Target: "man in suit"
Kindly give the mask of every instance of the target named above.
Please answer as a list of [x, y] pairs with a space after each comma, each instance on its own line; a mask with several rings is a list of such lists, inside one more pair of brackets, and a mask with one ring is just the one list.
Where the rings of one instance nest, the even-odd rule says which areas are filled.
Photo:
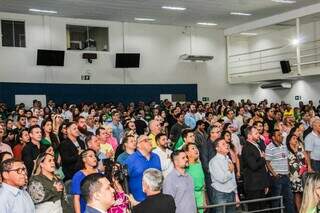
[[109, 181], [108, 180], [103, 174], [99, 173], [95, 173], [87, 176], [86, 176], [82, 182], [81, 187], [81, 191], [83, 196], [87, 203], [87, 207], [86, 208], [85, 213], [104, 213], [115, 203], [114, 196], [115, 191], [114, 190], [111, 186]]
[[[214, 126], [211, 130], [209, 138], [205, 143], [201, 145], [200, 154], [200, 158], [205, 175], [205, 182], [209, 203], [209, 204], [213, 204], [214, 203], [213, 194], [213, 189], [211, 185], [212, 183], [211, 176], [209, 170], [209, 163], [212, 158], [216, 155], [215, 142], [221, 135], [221, 131], [219, 127]], [[213, 212], [214, 209], [210, 209], [210, 212]]]
[[67, 126], [67, 139], [61, 142], [59, 149], [60, 152], [63, 171], [65, 175], [64, 181], [70, 180], [77, 171], [76, 170], [76, 165], [78, 158], [79, 154], [84, 150], [85, 150], [85, 145], [83, 141], [78, 139], [79, 133], [78, 127], [77, 127], [76, 123], [72, 122], [70, 122]]
[[[258, 131], [255, 127], [248, 127], [247, 140], [243, 148], [241, 157], [242, 159], [243, 172], [244, 182], [244, 187], [247, 200], [255, 199], [264, 198], [268, 191], [268, 176], [267, 172], [266, 167], [265, 153], [261, 149], [257, 143], [258, 143], [260, 135]], [[249, 211], [261, 209], [265, 208], [264, 202], [257, 202], [249, 204]]]
[[175, 202], [172, 196], [171, 195], [163, 194], [161, 191], [163, 183], [163, 176], [160, 170], [159, 170], [151, 168], [145, 171], [143, 175], [143, 179], [142, 183], [143, 187], [143, 191], [146, 193], [147, 197], [146, 199], [137, 205], [133, 207], [133, 212], [136, 213], [146, 213], [150, 212], [155, 213], [175, 213]]

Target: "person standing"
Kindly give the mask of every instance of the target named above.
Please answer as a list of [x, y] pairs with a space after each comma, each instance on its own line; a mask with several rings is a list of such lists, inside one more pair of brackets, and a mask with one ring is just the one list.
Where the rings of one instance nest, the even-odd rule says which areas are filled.
[[27, 167], [28, 177], [30, 177], [32, 173], [34, 167], [34, 163], [40, 153], [40, 142], [42, 138], [41, 128], [37, 125], [36, 126], [32, 126], [29, 130], [30, 142], [26, 144], [22, 151], [22, 159], [26, 167]]
[[55, 159], [53, 155], [45, 153], [42, 153], [38, 158], [36, 162], [35, 168], [28, 187], [28, 191], [31, 197], [35, 204], [36, 209], [36, 213], [63, 213], [62, 202], [65, 202], [64, 192], [64, 186], [62, 182], [56, 177], [54, 173], [56, 168], [55, 165]]
[[[260, 135], [258, 131], [255, 127], [248, 127], [247, 134], [247, 140], [242, 150], [242, 156], [241, 154], [243, 172], [244, 184], [244, 188], [247, 200], [265, 198], [266, 195], [269, 189], [268, 174], [267, 175], [266, 165], [265, 154], [260, 148], [258, 144], [257, 144], [260, 138]], [[250, 211], [252, 210], [263, 209], [265, 208], [265, 203], [253, 203], [248, 206]]]
[[[190, 143], [185, 146], [185, 151], [187, 155], [188, 159], [189, 165], [186, 169], [186, 172], [192, 177], [194, 185], [194, 191], [196, 202], [197, 207], [200, 207], [205, 205], [205, 178], [202, 166], [199, 160], [199, 151], [195, 143]], [[205, 210], [201, 209], [197, 212], [199, 213], [203, 213], [204, 211]]]
[[173, 164], [170, 158], [170, 156], [172, 152], [168, 147], [168, 144], [169, 142], [165, 133], [160, 133], [155, 137], [157, 144], [157, 148], [153, 150], [153, 154], [154, 153], [158, 155], [160, 159], [162, 172], [164, 177], [165, 177], [170, 173], [173, 168]]
[[79, 135], [79, 131], [77, 126], [75, 122], [71, 122], [67, 124], [67, 139], [61, 142], [60, 146], [59, 147], [59, 151], [61, 156], [61, 160], [63, 171], [65, 175], [64, 181], [70, 180], [77, 171], [76, 169], [76, 165], [79, 157], [79, 155], [84, 149], [85, 151], [85, 144], [81, 141], [83, 140], [78, 140]]
[[81, 169], [79, 171], [75, 173], [72, 179], [71, 184], [71, 193], [73, 196], [73, 202], [75, 213], [84, 213], [86, 206], [85, 200], [83, 198], [81, 190], [80, 191], [81, 185], [81, 181], [87, 176], [91, 174], [96, 173], [98, 172], [97, 168], [98, 164], [96, 155], [95, 151], [91, 149], [87, 149], [80, 154], [80, 157], [77, 163], [77, 169]]
[[[209, 163], [212, 158], [216, 155], [215, 141], [221, 136], [221, 131], [219, 127], [214, 126], [210, 131], [210, 135], [208, 141], [207, 139], [206, 143], [202, 144], [200, 152], [200, 157], [205, 176], [205, 182], [206, 188], [209, 204], [213, 204], [214, 200], [213, 199], [213, 189], [211, 185], [212, 183], [211, 176], [209, 170]], [[209, 211], [212, 212], [213, 208]]]
[[0, 199], [1, 213], [10, 213], [14, 212], [21, 213], [35, 213], [35, 207], [33, 202], [30, 196], [24, 188], [22, 187], [26, 186], [28, 178], [27, 177], [27, 169], [23, 162], [11, 158], [6, 160], [2, 162], [0, 166], [0, 170], [2, 178], [2, 181], [0, 189]]
[[102, 174], [98, 173], [94, 173], [85, 177], [81, 185], [81, 191], [84, 198], [87, 204], [86, 208], [85, 213], [106, 213], [109, 208], [113, 205], [115, 201], [114, 196], [115, 191], [106, 177]]
[[152, 146], [151, 142], [147, 136], [141, 135], [138, 139], [137, 147], [137, 151], [129, 156], [125, 162], [125, 166], [126, 164], [128, 169], [129, 183], [129, 189], [132, 194], [137, 201], [141, 202], [146, 198], [146, 194], [143, 192], [142, 185], [142, 181], [143, 173], [146, 169], [151, 168], [155, 168], [161, 171], [161, 164], [160, 159], [158, 155], [152, 152]]
[[[283, 143], [283, 138], [282, 134], [279, 130], [275, 130], [272, 133], [272, 142], [267, 146], [265, 156], [266, 161], [268, 169], [272, 175], [271, 192], [272, 196], [283, 196], [285, 209], [287, 213], [294, 213], [293, 195], [291, 189], [291, 185], [289, 177], [288, 152], [287, 147]], [[280, 207], [280, 204], [277, 200], [273, 202], [273, 207]]]
[[163, 194], [161, 191], [163, 184], [163, 176], [160, 170], [150, 168], [145, 171], [143, 175], [143, 191], [146, 193], [147, 197], [146, 199], [137, 205], [133, 207], [133, 213], [150, 213], [148, 212], [157, 213], [175, 213], [175, 209], [176, 209], [174, 200], [172, 196], [171, 195]]
[[320, 208], [320, 174], [318, 173], [312, 173], [307, 178], [304, 190], [302, 203], [300, 211], [300, 213], [315, 213], [319, 212]]
[[318, 119], [314, 119], [312, 123], [312, 131], [305, 139], [305, 148], [307, 155], [307, 161], [309, 161], [308, 165], [311, 165], [311, 168], [308, 168], [308, 171], [311, 172], [315, 171], [316, 172], [320, 172], [320, 119], [316, 118]]
[[[235, 201], [239, 202], [239, 198], [237, 192], [237, 187], [235, 175], [235, 168], [234, 164], [228, 156], [229, 150], [230, 150], [229, 145], [224, 139], [218, 139], [216, 142], [216, 148], [217, 154], [210, 160], [209, 167], [210, 172], [212, 181], [213, 192], [213, 196], [214, 204], [230, 203]], [[231, 213], [235, 212], [235, 206], [226, 206], [226, 213]], [[215, 212], [218, 213], [222, 213], [223, 211], [222, 207], [218, 207]]]
[[164, 180], [163, 189], [163, 193], [171, 195], [174, 198], [176, 207], [176, 213], [194, 213], [197, 211], [194, 193], [194, 186], [192, 178], [186, 171], [187, 166], [189, 165], [186, 153], [181, 150], [177, 150], [179, 151], [174, 151], [171, 155], [171, 159], [174, 165], [174, 169], [173, 169]]

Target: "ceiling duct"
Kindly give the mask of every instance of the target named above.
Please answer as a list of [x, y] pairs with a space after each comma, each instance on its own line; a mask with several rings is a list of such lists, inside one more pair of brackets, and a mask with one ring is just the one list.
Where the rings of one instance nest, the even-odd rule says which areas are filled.
[[179, 59], [182, 60], [195, 62], [196, 61], [203, 61], [203, 62], [211, 60], [215, 57], [211, 56], [201, 55], [192, 55], [188, 54], [184, 54], [180, 56]]
[[263, 89], [288, 89], [292, 88], [292, 83], [290, 82], [271, 82], [269, 83], [265, 83], [260, 86]]

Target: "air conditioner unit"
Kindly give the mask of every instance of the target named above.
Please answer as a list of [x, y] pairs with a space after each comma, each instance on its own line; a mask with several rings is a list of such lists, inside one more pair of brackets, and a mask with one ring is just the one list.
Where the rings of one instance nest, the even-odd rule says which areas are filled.
[[292, 83], [290, 82], [272, 82], [268, 83], [265, 83], [260, 86], [263, 89], [290, 89], [292, 87]]
[[211, 60], [215, 57], [212, 56], [200, 55], [194, 55], [184, 54], [180, 56], [179, 59], [182, 60], [195, 62], [193, 61], [204, 61], [202, 62]]

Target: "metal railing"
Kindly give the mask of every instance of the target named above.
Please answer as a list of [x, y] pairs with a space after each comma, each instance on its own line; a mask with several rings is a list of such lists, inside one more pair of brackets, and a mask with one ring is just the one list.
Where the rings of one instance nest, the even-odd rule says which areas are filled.
[[285, 212], [284, 211], [283, 201], [283, 197], [281, 196], [274, 196], [276, 197], [262, 198], [260, 199], [246, 200], [238, 202], [227, 203], [211, 205], [203, 206], [197, 208], [200, 209], [209, 209], [223, 207], [223, 213], [224, 213], [228, 212], [226, 211], [228, 206], [233, 206], [245, 204], [256, 203], [270, 201], [280, 200], [280, 206], [278, 207], [273, 207], [262, 209], [251, 211], [242, 210], [239, 212], [248, 213], [267, 212], [271, 211], [280, 210], [281, 213]]

